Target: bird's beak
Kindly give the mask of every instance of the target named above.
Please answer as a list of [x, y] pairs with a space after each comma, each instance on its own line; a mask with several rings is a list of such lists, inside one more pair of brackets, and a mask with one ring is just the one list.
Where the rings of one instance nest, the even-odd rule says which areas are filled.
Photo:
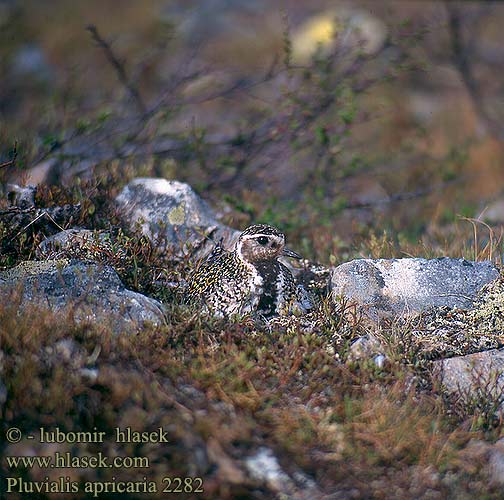
[[297, 259], [302, 259], [302, 256], [295, 252], [285, 247], [284, 246], [282, 253], [283, 256], [285, 256]]

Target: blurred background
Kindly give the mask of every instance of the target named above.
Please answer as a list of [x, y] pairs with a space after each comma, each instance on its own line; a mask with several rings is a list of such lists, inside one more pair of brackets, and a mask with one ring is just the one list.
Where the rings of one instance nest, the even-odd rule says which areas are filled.
[[460, 230], [471, 235], [475, 224], [483, 240], [491, 234], [488, 223], [498, 238], [504, 217], [504, 33], [504, 4], [497, 2], [387, 1], [333, 1], [326, 0], [269, 2], [264, 0], [113, 0], [0, 0], [0, 181], [70, 185], [113, 173], [119, 185], [138, 175], [151, 175], [186, 181], [219, 210], [225, 221], [240, 229], [252, 222], [268, 222], [282, 227], [310, 257], [329, 264], [346, 259], [362, 240], [389, 234], [403, 253], [443, 254], [458, 253], [452, 244]]

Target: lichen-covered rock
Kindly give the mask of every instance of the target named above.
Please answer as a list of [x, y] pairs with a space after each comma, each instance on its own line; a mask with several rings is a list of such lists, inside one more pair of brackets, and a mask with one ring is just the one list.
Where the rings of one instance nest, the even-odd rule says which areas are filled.
[[457, 355], [464, 355], [485, 350], [499, 348], [504, 345], [504, 276], [484, 286], [479, 292], [473, 305], [470, 309], [456, 309], [445, 307], [432, 309], [423, 314], [415, 335], [423, 353], [431, 357], [431, 352], [434, 357], [447, 357]]
[[164, 321], [163, 306], [155, 300], [125, 288], [115, 271], [110, 267], [97, 264], [65, 259], [44, 261], [25, 261], [13, 268], [0, 272], [0, 297], [4, 300], [19, 296], [20, 307], [24, 308], [31, 305], [46, 307], [53, 311], [72, 311], [76, 320], [107, 324], [116, 332], [137, 330], [147, 323], [158, 325]]
[[130, 182], [115, 199], [119, 215], [125, 225], [134, 231], [138, 229], [145, 235], [152, 239], [160, 247], [171, 253], [177, 258], [187, 253], [199, 258], [213, 250], [214, 243], [223, 239], [223, 245], [228, 248], [239, 234], [239, 232], [219, 223], [212, 209], [185, 183], [158, 178], [137, 178]]
[[475, 262], [462, 259], [445, 258], [433, 259], [410, 258], [406, 259], [359, 259], [343, 264], [332, 270], [330, 287], [334, 301], [341, 297], [360, 306], [372, 320], [377, 321], [384, 317], [407, 316], [421, 312], [433, 307], [470, 308], [479, 290], [486, 284], [499, 277], [499, 270], [490, 262]]
[[504, 398], [504, 349], [495, 349], [487, 351], [435, 361], [433, 371], [446, 391], [459, 397], [464, 401], [470, 401], [481, 397], [489, 404], [493, 399], [502, 409]]

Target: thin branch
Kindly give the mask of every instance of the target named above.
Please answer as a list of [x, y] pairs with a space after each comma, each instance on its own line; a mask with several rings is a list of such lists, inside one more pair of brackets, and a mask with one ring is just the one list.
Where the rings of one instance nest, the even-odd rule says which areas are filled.
[[17, 158], [17, 141], [16, 141], [13, 149], [12, 156], [11, 160], [5, 162], [0, 164], [0, 169], [12, 166], [16, 166], [15, 165]]
[[9, 244], [13, 241], [20, 235], [27, 230], [30, 226], [34, 224], [40, 219], [45, 216], [49, 218], [57, 227], [60, 231], [64, 231], [64, 228], [57, 223], [49, 214], [50, 213], [43, 211], [45, 212], [40, 212], [31, 222], [17, 232], [8, 242]]
[[121, 83], [127, 90], [135, 102], [141, 114], [145, 114], [146, 107], [137, 88], [132, 84], [127, 74], [124, 63], [118, 58], [112, 49], [111, 45], [100, 35], [95, 25], [90, 25], [85, 28], [90, 32], [93, 39], [100, 48], [102, 48], [108, 61], [112, 65], [116, 72], [119, 80]]

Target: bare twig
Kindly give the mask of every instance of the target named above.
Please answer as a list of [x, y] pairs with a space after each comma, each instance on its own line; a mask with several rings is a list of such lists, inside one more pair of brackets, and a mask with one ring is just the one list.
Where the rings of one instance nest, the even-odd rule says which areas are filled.
[[95, 25], [90, 25], [85, 28], [90, 32], [93, 39], [104, 52], [107, 59], [116, 71], [118, 78], [122, 85], [126, 88], [130, 95], [134, 100], [141, 114], [145, 114], [146, 107], [138, 90], [131, 82], [127, 74], [124, 63], [118, 58], [112, 49], [111, 45], [100, 35]]
[[9, 243], [10, 243], [15, 240], [18, 236], [27, 230], [30, 226], [34, 224], [40, 219], [45, 216], [49, 218], [57, 227], [60, 231], [64, 231], [64, 228], [59, 225], [46, 211], [39, 213], [39, 215], [34, 218], [31, 222], [17, 232], [9, 241]]
[[0, 169], [12, 166], [16, 166], [15, 165], [17, 158], [17, 141], [16, 141], [13, 149], [12, 156], [11, 160], [5, 162], [0, 164]]

